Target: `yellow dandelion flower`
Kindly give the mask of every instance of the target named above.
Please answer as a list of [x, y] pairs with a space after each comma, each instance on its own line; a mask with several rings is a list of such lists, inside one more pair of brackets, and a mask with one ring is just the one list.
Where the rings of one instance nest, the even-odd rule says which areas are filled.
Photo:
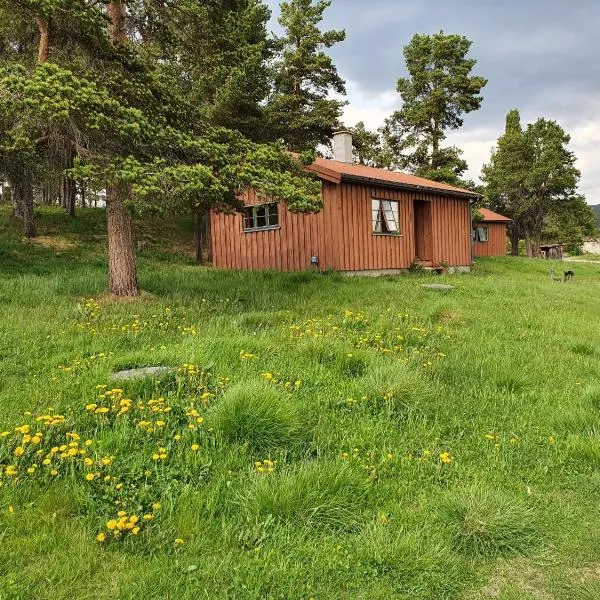
[[158, 502], [152, 504], [152, 509], [153, 511], [157, 511], [161, 508], [161, 504]]
[[100, 543], [102, 543], [106, 540], [106, 536], [105, 534], [101, 532], [96, 536], [96, 540]]
[[135, 526], [137, 527], [133, 527], [133, 530], [132, 528], [131, 532], [133, 535], [138, 535], [141, 529], [142, 528]]
[[182, 545], [184, 544], [184, 540], [181, 538], [176, 538], [174, 541], [175, 545], [178, 546]]
[[58, 475], [58, 471], [55, 469], [54, 469], [50, 471], [50, 473], [52, 476], [56, 476]]
[[94, 443], [93, 442], [91, 439], [89, 439], [84, 442], [84, 445], [89, 447], [90, 446]]
[[201, 447], [197, 444], [193, 444], [191, 447], [191, 450], [194, 451], [198, 451], [200, 448]]
[[126, 516], [126, 512], [124, 511], [118, 511], [117, 515], [120, 517], [124, 517]]
[[150, 521], [154, 518], [152, 514], [146, 514], [142, 516], [143, 520]]
[[93, 465], [93, 461], [91, 458], [87, 457], [86, 457], [83, 462], [84, 462], [84, 465], [88, 467]]
[[450, 453], [446, 451], [447, 452], [440, 453], [439, 457], [440, 461], [444, 464], [449, 464], [452, 462], [453, 458]]
[[14, 451], [14, 455], [18, 457], [22, 456], [25, 452], [24, 448], [21, 446], [17, 446]]
[[111, 530], [115, 530], [117, 527], [117, 521], [114, 519], [110, 519], [106, 524], [107, 529]]
[[87, 475], [86, 473], [85, 479], [88, 481], [92, 481], [94, 478], [95, 477], [93, 473], [88, 473]]

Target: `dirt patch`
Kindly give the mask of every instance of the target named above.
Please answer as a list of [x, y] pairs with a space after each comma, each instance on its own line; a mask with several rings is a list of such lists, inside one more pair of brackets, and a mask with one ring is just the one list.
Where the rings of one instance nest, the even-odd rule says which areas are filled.
[[570, 572], [571, 577], [574, 583], [581, 584], [596, 582], [600, 582], [600, 563], [590, 563], [588, 564], [573, 568]]
[[61, 236], [55, 236], [51, 237], [47, 236], [41, 236], [27, 240], [28, 243], [49, 249], [61, 252], [75, 249], [79, 247], [79, 244]]
[[512, 559], [508, 560], [499, 560], [496, 567], [487, 584], [479, 590], [468, 592], [462, 600], [483, 600], [500, 598], [503, 591], [509, 586], [525, 593], [530, 597], [539, 600], [552, 600], [553, 596], [547, 591], [547, 579], [542, 569], [526, 560], [522, 559]]
[[449, 326], [450, 325], [459, 325], [464, 323], [464, 319], [463, 315], [459, 312], [455, 310], [450, 309], [446, 309], [439, 312], [437, 320], [440, 324]]

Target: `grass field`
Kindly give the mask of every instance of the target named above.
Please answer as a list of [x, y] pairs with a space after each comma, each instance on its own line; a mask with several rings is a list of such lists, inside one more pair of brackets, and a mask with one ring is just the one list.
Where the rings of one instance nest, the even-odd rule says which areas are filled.
[[[40, 214], [41, 242], [23, 243], [18, 224], [0, 215], [0, 599], [249, 599], [594, 600], [600, 597], [600, 407], [598, 299], [600, 295], [600, 264], [576, 264], [574, 284], [551, 283], [546, 262], [509, 258], [481, 260], [472, 274], [438, 278], [456, 286], [450, 293], [421, 288], [435, 276], [414, 274], [384, 279], [345, 278], [336, 274], [229, 273], [197, 267], [181, 253], [191, 237], [187, 222], [146, 224], [142, 235], [152, 241], [150, 251], [138, 257], [143, 297], [120, 303], [107, 297], [102, 212], [90, 210], [71, 221], [55, 210]], [[163, 364], [177, 369], [158, 380], [112, 383], [110, 374], [121, 368]]]

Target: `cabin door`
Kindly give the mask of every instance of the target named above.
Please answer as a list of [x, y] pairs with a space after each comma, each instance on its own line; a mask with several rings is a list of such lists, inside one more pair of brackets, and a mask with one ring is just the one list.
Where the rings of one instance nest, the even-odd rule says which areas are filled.
[[421, 261], [428, 262], [433, 261], [432, 219], [431, 202], [414, 200], [414, 227], [415, 255], [416, 259]]

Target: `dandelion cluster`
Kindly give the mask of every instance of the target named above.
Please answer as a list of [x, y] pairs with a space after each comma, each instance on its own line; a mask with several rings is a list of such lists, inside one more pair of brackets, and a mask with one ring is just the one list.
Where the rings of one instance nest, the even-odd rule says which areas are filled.
[[259, 460], [254, 462], [254, 468], [257, 473], [266, 474], [270, 474], [274, 472], [276, 468], [277, 461], [273, 461], [269, 459]]
[[[163, 489], [159, 481], [166, 471], [173, 478], [178, 478], [180, 468], [188, 462], [193, 465], [205, 439], [211, 432], [204, 427], [203, 411], [225, 388], [230, 379], [214, 375], [195, 365], [188, 364], [177, 369], [174, 394], [147, 399], [130, 397], [123, 388], [110, 388], [105, 384], [96, 385], [96, 400], [66, 414], [58, 414], [51, 410], [37, 416], [27, 411], [23, 423], [0, 432], [0, 485], [22, 485], [34, 480], [43, 482], [58, 478], [82, 481], [91, 497], [90, 506], [101, 515], [118, 514], [108, 519], [95, 538], [101, 543], [126, 539], [147, 530], [161, 505], [156, 501]], [[103, 444], [103, 434], [117, 427], [127, 437], [135, 436], [140, 452], [139, 458], [132, 466], [130, 457], [101, 451]], [[177, 467], [168, 467], [171, 457], [178, 457]]]
[[85, 299], [79, 307], [79, 316], [75, 326], [79, 329], [88, 331], [93, 335], [130, 335], [137, 336], [143, 331], [173, 332], [182, 335], [197, 335], [198, 331], [196, 326], [188, 322], [185, 314], [180, 310], [174, 310], [168, 307], [162, 311], [145, 318], [136, 314], [124, 318], [118, 319], [102, 312], [100, 304], [94, 299]]
[[[441, 326], [429, 326], [407, 313], [393, 313], [389, 312], [376, 316], [372, 321], [366, 317], [364, 313], [345, 310], [341, 316], [330, 315], [325, 318], [311, 318], [299, 324], [290, 325], [289, 330], [291, 339], [332, 339], [342, 341], [357, 349], [369, 349], [380, 353], [399, 355], [407, 360], [413, 358], [420, 361], [423, 367], [431, 366], [437, 361], [443, 360], [446, 356], [438, 347], [439, 342], [451, 337], [451, 331]], [[384, 328], [378, 323], [391, 321], [391, 325]]]
[[283, 376], [279, 373], [268, 372], [264, 372], [261, 376], [263, 380], [270, 384], [274, 385], [286, 390], [299, 390], [302, 386], [302, 381], [298, 378], [293, 377], [289, 378]]

